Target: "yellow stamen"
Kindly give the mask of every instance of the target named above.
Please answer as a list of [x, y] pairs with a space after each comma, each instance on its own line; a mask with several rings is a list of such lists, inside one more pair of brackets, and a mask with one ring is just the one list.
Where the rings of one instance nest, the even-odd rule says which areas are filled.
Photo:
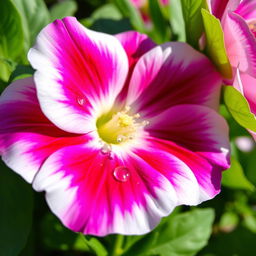
[[98, 133], [100, 137], [103, 141], [104, 142], [108, 144], [119, 144], [130, 140], [134, 138], [139, 128], [143, 128], [144, 126], [148, 124], [148, 122], [146, 121], [138, 122], [139, 114], [131, 115], [128, 114], [129, 110], [130, 112], [130, 107], [126, 107], [124, 111], [118, 112], [114, 114], [109, 118], [103, 122], [98, 122], [99, 124], [97, 125], [98, 129]]

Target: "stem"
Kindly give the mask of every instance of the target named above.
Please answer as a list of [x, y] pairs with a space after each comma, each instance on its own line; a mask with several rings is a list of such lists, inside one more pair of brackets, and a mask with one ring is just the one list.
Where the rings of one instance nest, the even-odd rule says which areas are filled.
[[112, 256], [119, 256], [123, 253], [123, 249], [122, 247], [124, 239], [124, 236], [122, 235], [117, 235], [114, 243], [113, 249], [111, 255]]

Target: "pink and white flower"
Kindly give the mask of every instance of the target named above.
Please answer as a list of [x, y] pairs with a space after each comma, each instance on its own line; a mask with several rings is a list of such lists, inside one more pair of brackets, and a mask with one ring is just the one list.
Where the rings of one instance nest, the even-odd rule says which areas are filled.
[[[226, 49], [232, 67], [234, 72], [233, 86], [242, 93], [248, 102], [252, 113], [256, 115], [256, 63], [256, 0], [208, 0], [213, 14], [220, 19], [223, 29]], [[250, 132], [256, 141], [256, 133], [251, 131]]]
[[75, 231], [101, 236], [111, 233], [134, 234], [143, 234], [155, 227], [162, 217], [168, 215], [176, 205], [194, 205], [214, 197], [220, 190], [221, 171], [229, 167], [228, 128], [225, 121], [215, 110], [218, 104], [221, 78], [207, 58], [184, 43], [167, 43], [157, 47], [147, 36], [134, 32], [128, 32], [113, 36], [88, 30], [78, 23], [75, 18], [68, 17], [54, 22], [42, 30], [38, 37], [35, 45], [28, 54], [29, 61], [36, 70], [34, 77], [13, 82], [3, 93], [0, 99], [0, 151], [3, 161], [16, 172], [33, 185], [34, 190], [46, 192], [46, 199], [51, 209], [67, 227]]

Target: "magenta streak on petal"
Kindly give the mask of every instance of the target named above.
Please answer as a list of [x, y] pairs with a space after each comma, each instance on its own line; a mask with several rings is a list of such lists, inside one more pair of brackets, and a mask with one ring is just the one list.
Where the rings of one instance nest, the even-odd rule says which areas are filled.
[[230, 1], [228, 0], [208, 0], [210, 5], [211, 5], [211, 8], [212, 14], [221, 20], [222, 17], [226, 8], [227, 4]]
[[186, 149], [170, 141], [149, 137], [148, 141], [152, 143], [152, 148], [157, 148], [163, 151], [175, 156], [187, 165], [192, 171], [196, 178], [199, 185], [201, 189], [201, 199], [206, 200], [212, 198], [220, 192], [221, 180], [221, 171], [224, 169], [213, 165], [200, 155]]
[[169, 107], [180, 104], [200, 104], [212, 107], [217, 109], [219, 98], [219, 94], [221, 82], [220, 76], [207, 58], [203, 55], [196, 51], [191, 47], [182, 43], [169, 43], [156, 47], [141, 57], [134, 69], [129, 88], [127, 100], [127, 104], [133, 107], [134, 111], [144, 115], [148, 118], [157, 115]]
[[238, 15], [230, 12], [227, 16], [223, 25], [225, 41], [227, 52], [231, 65], [235, 68], [239, 67], [239, 71], [240, 70], [249, 74], [255, 77], [256, 71], [256, 41], [253, 35], [250, 31], [248, 26], [244, 20]]
[[256, 19], [256, 1], [254, 0], [243, 0], [238, 6], [234, 12], [238, 14], [246, 20], [248, 21]]
[[[95, 112], [95, 108], [101, 111], [103, 100], [105, 110], [111, 108], [116, 96], [121, 90], [124, 84], [128, 70], [128, 63], [126, 54], [121, 45], [115, 37], [105, 34], [91, 31], [82, 26], [76, 19], [71, 17], [61, 20], [57, 20], [42, 30], [38, 37], [35, 45], [30, 51], [28, 57], [33, 67], [37, 70], [35, 74], [35, 81], [38, 93], [40, 104], [45, 115], [60, 128], [69, 132], [81, 133], [85, 133], [93, 129], [95, 125], [91, 119], [92, 112]], [[82, 106], [77, 101], [77, 97], [84, 98], [86, 103]], [[61, 117], [66, 116], [65, 120]], [[48, 84], [51, 86], [44, 86]]]
[[126, 81], [125, 85], [119, 95], [117, 101], [122, 102], [127, 96], [127, 92], [131, 76], [133, 72], [134, 68], [134, 67], [141, 56], [156, 46], [156, 45], [147, 35], [134, 31], [127, 31], [129, 32], [125, 32], [115, 35], [122, 45], [128, 57], [129, 67], [129, 72]]
[[[168, 214], [173, 207], [173, 203], [167, 206], [161, 202], [164, 198], [159, 198], [156, 189], [161, 189], [163, 193], [170, 193], [170, 189], [165, 191], [166, 187], [162, 187], [163, 181], [168, 182], [164, 177], [144, 161], [135, 156], [130, 156], [125, 159], [120, 159], [115, 157], [111, 160], [106, 156], [91, 148], [78, 146], [73, 146], [59, 151], [53, 154], [46, 162], [34, 182], [34, 188], [38, 190], [46, 190], [48, 202], [52, 210], [61, 218], [65, 225], [75, 231], [79, 231], [87, 234], [104, 235], [108, 233], [117, 232], [119, 228], [122, 233], [144, 233], [151, 229], [159, 222], [160, 216]], [[125, 182], [117, 182], [113, 175], [113, 170], [119, 166], [125, 166], [130, 172], [130, 179]], [[69, 202], [61, 202], [62, 207], [56, 208], [58, 204], [55, 200], [61, 200], [53, 196], [58, 191], [63, 190], [70, 194], [74, 188], [76, 192]], [[55, 182], [51, 182], [58, 176], [61, 180], [70, 179], [70, 183], [65, 187], [58, 186]], [[142, 220], [138, 216], [134, 215], [134, 206], [137, 206], [145, 215]], [[128, 215], [135, 222], [131, 223], [124, 223]], [[157, 207], [148, 205], [147, 196]], [[173, 194], [171, 199], [175, 201], [175, 194]], [[165, 199], [168, 203], [168, 194]], [[119, 210], [120, 216], [117, 215]], [[126, 226], [129, 224], [133, 226]]]
[[171, 108], [149, 120], [149, 124], [146, 128], [147, 132], [152, 136], [174, 142], [181, 146], [199, 154], [214, 164], [218, 165], [224, 169], [229, 168], [229, 144], [228, 135], [229, 129], [224, 119], [216, 112], [208, 107], [196, 105], [188, 105], [178, 105]]
[[256, 78], [253, 77], [245, 73], [240, 73], [240, 79], [236, 79], [235, 82], [234, 87], [238, 87], [239, 85], [242, 89], [243, 87], [243, 94], [248, 102], [250, 107], [251, 112], [255, 115], [256, 115], [256, 102], [255, 98], [256, 94]]
[[43, 115], [38, 102], [32, 77], [27, 79], [18, 80], [11, 84], [3, 93], [0, 100], [0, 114], [1, 118], [0, 123], [0, 152], [5, 163], [23, 177], [29, 182], [32, 182], [33, 178], [46, 158], [58, 149], [68, 145], [73, 145], [81, 143], [85, 143], [88, 139], [84, 136], [79, 136], [62, 131], [55, 126]]

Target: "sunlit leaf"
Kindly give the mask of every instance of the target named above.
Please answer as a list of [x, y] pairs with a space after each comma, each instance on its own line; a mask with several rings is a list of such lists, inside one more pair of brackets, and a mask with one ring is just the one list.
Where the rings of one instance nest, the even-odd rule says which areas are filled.
[[170, 7], [170, 20], [172, 31], [172, 39], [174, 35], [176, 36], [178, 41], [182, 41], [185, 42], [186, 40], [185, 24], [184, 21], [182, 12], [181, 1], [179, 0], [172, 0], [169, 9]]
[[163, 43], [166, 41], [170, 40], [170, 31], [169, 26], [164, 17], [159, 5], [159, 1], [157, 0], [150, 0], [148, 1], [149, 5], [149, 11], [151, 19], [153, 23], [154, 29], [152, 35], [154, 35], [154, 38], [157, 43]]
[[254, 188], [253, 184], [249, 182], [249, 181], [244, 174], [243, 171], [242, 167], [239, 163], [235, 158], [231, 157], [231, 168], [223, 172], [222, 184], [225, 186], [236, 189], [242, 189], [253, 190]]
[[148, 235], [141, 239], [126, 251], [125, 256], [132, 255], [143, 256], [141, 255], [178, 256], [190, 256], [194, 255], [202, 248], [206, 245], [208, 240], [211, 233], [212, 225], [214, 218], [214, 211], [211, 209], [197, 209], [184, 213], [178, 214], [171, 218], [166, 222]]
[[185, 24], [186, 38], [187, 42], [196, 48], [199, 48], [199, 38], [201, 37], [203, 30], [203, 24], [202, 19], [201, 10], [205, 5], [205, 4], [204, 0], [181, 0], [182, 6], [183, 16]]
[[140, 32], [145, 32], [145, 29], [144, 24], [140, 15], [139, 11], [132, 5], [131, 1], [127, 0], [114, 0], [114, 1], [116, 5], [124, 16], [124, 17], [129, 18], [131, 23], [136, 30]]
[[0, 17], [0, 78], [4, 81], [8, 81], [10, 74], [14, 68], [12, 62], [16, 60], [20, 56], [23, 51], [24, 43], [24, 39], [21, 20], [21, 16], [11, 0], [1, 0]]
[[221, 74], [226, 78], [231, 78], [232, 76], [232, 71], [231, 66], [228, 59], [224, 43], [224, 37], [221, 25], [219, 19], [216, 18], [212, 15], [207, 11], [207, 10], [203, 9], [201, 10], [202, 14], [204, 27], [205, 31], [206, 43], [206, 51], [208, 55], [211, 59]]
[[22, 22], [25, 39], [25, 54], [27, 51], [34, 43], [35, 38], [41, 29], [50, 22], [50, 18], [48, 10], [43, 0], [13, 0], [13, 1], [20, 13], [22, 18]]
[[108, 254], [107, 250], [106, 249], [103, 245], [97, 238], [93, 237], [88, 237], [90, 236], [84, 237], [86, 236], [80, 235], [83, 237], [84, 241], [85, 244], [98, 256], [107, 256]]
[[256, 132], [256, 120], [255, 116], [251, 113], [248, 102], [246, 100], [242, 94], [232, 86], [225, 86], [224, 89], [224, 100], [227, 107], [230, 112], [236, 121], [242, 126], [255, 132]]

